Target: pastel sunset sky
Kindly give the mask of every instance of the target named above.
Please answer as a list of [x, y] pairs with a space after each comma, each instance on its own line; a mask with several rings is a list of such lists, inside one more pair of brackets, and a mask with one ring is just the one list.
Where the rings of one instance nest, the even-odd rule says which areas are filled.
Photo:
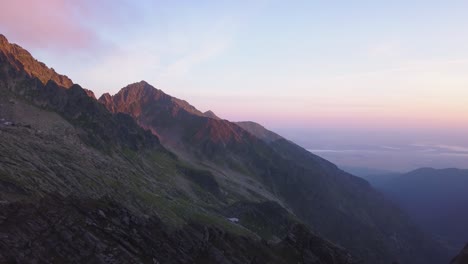
[[[220, 1], [46, 0], [16, 0], [1, 2], [0, 33], [32, 52], [35, 57], [99, 95], [105, 92], [114, 93], [131, 82], [145, 80], [169, 94], [187, 100], [201, 110], [212, 110], [221, 117], [231, 120], [255, 120], [309, 148], [336, 148], [352, 144], [391, 145], [424, 143], [463, 147], [468, 145], [468, 0], [322, 1], [280, 1], [273, 0], [251, 1]], [[466, 158], [458, 165], [468, 167]]]

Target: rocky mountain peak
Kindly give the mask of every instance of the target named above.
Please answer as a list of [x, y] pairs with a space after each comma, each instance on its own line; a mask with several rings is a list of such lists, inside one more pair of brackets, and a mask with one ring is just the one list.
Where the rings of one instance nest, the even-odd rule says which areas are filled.
[[59, 85], [65, 88], [70, 88], [73, 84], [71, 79], [64, 75], [59, 74], [52, 68], [47, 67], [44, 63], [38, 61], [26, 50], [17, 44], [9, 43], [7, 39], [4, 35], [0, 35], [0, 57], [7, 60], [12, 66], [18, 70], [26, 72], [30, 77], [34, 77], [39, 79], [43, 84], [47, 84], [48, 81], [53, 81]]
[[0, 45], [4, 45], [8, 43], [8, 41], [6, 37], [2, 34], [0, 34]]
[[220, 119], [213, 111], [209, 110], [205, 112], [202, 114], [206, 117], [212, 118], [215, 119]]
[[147, 82], [145, 81], [142, 81], [130, 84], [123, 88], [116, 94], [112, 96], [102, 97], [98, 100], [108, 106], [110, 100], [119, 107], [110, 107], [110, 110], [114, 112], [126, 112], [130, 108], [135, 109], [140, 108], [146, 105], [152, 105], [158, 108], [164, 109], [174, 114], [178, 113], [181, 109], [191, 114], [199, 116], [204, 116], [203, 113], [187, 102], [171, 96], [156, 88]]
[[103, 93], [105, 94], [102, 94], [100, 98], [98, 100], [106, 102], [106, 101], [110, 101], [112, 100], [112, 96], [108, 93]]

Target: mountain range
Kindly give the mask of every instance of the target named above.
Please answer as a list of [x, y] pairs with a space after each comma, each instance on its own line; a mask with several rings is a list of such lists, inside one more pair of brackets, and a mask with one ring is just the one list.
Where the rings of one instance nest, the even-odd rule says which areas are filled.
[[394, 202], [407, 212], [414, 220], [423, 229], [448, 245], [452, 253], [458, 252], [467, 242], [468, 234], [466, 227], [468, 220], [468, 212], [466, 209], [468, 202], [468, 194], [465, 187], [468, 186], [468, 170], [452, 168], [444, 169], [421, 168], [407, 173], [367, 177], [371, 182]]
[[414, 263], [446, 263], [450, 260], [445, 247], [420, 230], [407, 216], [364, 180], [342, 171], [338, 167], [254, 122], [229, 122], [210, 112], [201, 112], [187, 102], [173, 97], [143, 81], [128, 85], [114, 95], [104, 94], [97, 100], [92, 93], [34, 59], [30, 53], [0, 35], [0, 230], [0, 263], [31, 263], [39, 259], [49, 263], [80, 262], [107, 263]]

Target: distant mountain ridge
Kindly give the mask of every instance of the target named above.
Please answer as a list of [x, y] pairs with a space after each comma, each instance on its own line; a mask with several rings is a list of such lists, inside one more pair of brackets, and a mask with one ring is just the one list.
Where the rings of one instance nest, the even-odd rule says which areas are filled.
[[468, 185], [468, 170], [452, 168], [444, 169], [421, 168], [416, 170], [390, 178], [382, 182], [377, 182], [377, 187], [383, 191], [386, 195], [407, 211], [409, 215], [427, 231], [432, 233], [444, 241], [446, 241], [455, 247], [453, 252], [457, 251], [465, 244], [468, 239], [468, 230], [465, 225], [468, 221], [468, 193], [466, 189]]

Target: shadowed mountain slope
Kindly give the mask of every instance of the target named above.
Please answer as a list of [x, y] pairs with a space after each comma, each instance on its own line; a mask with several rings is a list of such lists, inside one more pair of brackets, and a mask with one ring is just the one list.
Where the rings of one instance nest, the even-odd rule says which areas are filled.
[[[184, 263], [216, 264], [273, 263], [283, 264], [298, 263], [354, 264], [352, 257], [343, 250], [337, 248], [332, 244], [312, 235], [301, 225], [292, 226], [283, 240], [275, 244], [260, 243], [255, 239], [230, 233], [216, 227], [211, 227], [192, 222], [177, 230], [173, 231], [156, 217], [146, 217], [138, 216], [112, 201], [104, 199], [94, 200], [57, 197], [46, 197], [35, 203], [13, 203], [0, 206], [3, 215], [6, 219], [0, 222], [0, 235], [9, 235], [0, 242], [0, 263], [34, 263], [38, 258], [45, 262], [58, 263]], [[36, 239], [27, 241], [31, 236]]]
[[468, 221], [468, 194], [466, 191], [468, 184], [468, 170], [457, 169], [453, 168], [447, 169], [443, 169], [421, 168], [399, 176], [395, 176], [378, 186], [387, 196], [406, 211], [425, 231], [433, 234], [439, 239], [452, 246], [454, 255], [465, 245], [468, 238], [468, 230], [465, 225]]
[[254, 194], [260, 200], [274, 200], [293, 213], [302, 221], [315, 231], [350, 250], [368, 263], [387, 263], [390, 259], [402, 263], [442, 263], [448, 261], [448, 257], [442, 248], [417, 229], [401, 211], [388, 202], [365, 181], [340, 170], [333, 164], [315, 155], [254, 123], [235, 124], [225, 120], [216, 120], [199, 114], [194, 107], [179, 104], [180, 100], [170, 96], [143, 81], [129, 85], [113, 96], [106, 95], [98, 99], [112, 112], [129, 114], [143, 127], [148, 129], [160, 137], [162, 144], [176, 153], [186, 162], [203, 169], [210, 171], [218, 182], [227, 180], [238, 186], [237, 192]]

